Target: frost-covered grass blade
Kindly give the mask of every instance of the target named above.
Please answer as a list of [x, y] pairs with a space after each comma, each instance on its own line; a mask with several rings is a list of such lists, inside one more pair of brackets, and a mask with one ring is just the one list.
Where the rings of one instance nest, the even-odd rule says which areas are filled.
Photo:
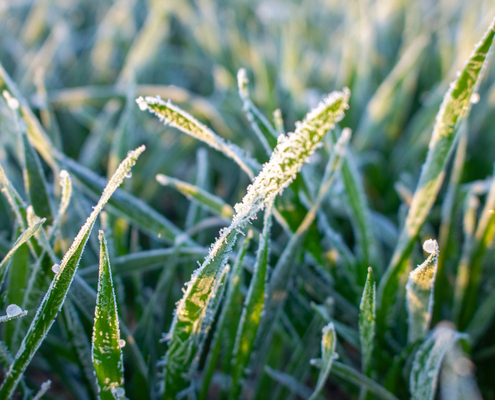
[[375, 334], [375, 322], [376, 316], [375, 312], [376, 302], [376, 286], [373, 275], [373, 271], [370, 266], [368, 269], [368, 274], [362, 296], [360, 305], [359, 324], [359, 331], [362, 359], [362, 369], [363, 373], [367, 374], [369, 370], [373, 349], [373, 341]]
[[335, 350], [336, 346], [336, 335], [334, 326], [331, 322], [323, 328], [322, 336], [321, 349], [321, 367], [315, 389], [309, 400], [316, 400], [319, 394], [322, 390], [324, 386], [329, 374], [332, 367], [333, 362], [336, 356]]

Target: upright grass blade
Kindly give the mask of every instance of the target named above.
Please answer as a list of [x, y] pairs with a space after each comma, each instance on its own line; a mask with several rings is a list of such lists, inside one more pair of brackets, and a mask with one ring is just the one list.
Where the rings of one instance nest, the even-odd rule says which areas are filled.
[[436, 392], [438, 378], [443, 359], [447, 351], [459, 340], [468, 339], [468, 336], [453, 330], [449, 325], [438, 325], [426, 339], [417, 351], [413, 361], [410, 378], [410, 384], [411, 400], [433, 400]]
[[236, 213], [230, 226], [220, 232], [220, 236], [214, 244], [201, 267], [195, 271], [182, 299], [178, 304], [170, 332], [170, 342], [166, 357], [164, 380], [164, 400], [175, 399], [176, 395], [188, 386], [190, 367], [199, 345], [200, 330], [214, 287], [226, 263], [239, 231], [243, 228], [249, 220], [255, 218], [258, 212], [275, 199], [293, 180], [304, 164], [320, 145], [321, 140], [329, 129], [342, 118], [348, 105], [349, 92], [345, 88], [343, 92], [334, 92], [314, 110], [307, 115], [303, 122], [298, 125], [294, 133], [284, 137], [280, 136], [278, 143], [270, 159], [249, 188], [243, 200], [234, 207]]
[[368, 375], [373, 349], [373, 341], [375, 334], [375, 322], [376, 316], [375, 311], [376, 303], [375, 305], [376, 297], [376, 285], [374, 280], [372, 267], [369, 267], [366, 282], [360, 304], [359, 325], [359, 332], [361, 348], [362, 364], [362, 372]]
[[243, 102], [243, 109], [253, 130], [262, 144], [269, 157], [273, 149], [276, 145], [279, 134], [270, 123], [256, 107], [252, 102], [249, 96], [249, 91], [248, 86], [249, 82], [245, 69], [242, 68], [238, 71], [237, 78], [240, 98]]
[[336, 344], [336, 335], [333, 323], [331, 322], [323, 328], [323, 333], [321, 345], [321, 350], [322, 354], [321, 361], [321, 367], [317, 382], [315, 389], [313, 393], [308, 400], [316, 400], [319, 394], [322, 390], [325, 384], [329, 374], [332, 367], [332, 364], [336, 356], [335, 350]]
[[242, 306], [243, 261], [252, 239], [253, 235], [253, 231], [249, 230], [241, 249], [238, 254], [230, 275], [228, 285], [226, 297], [217, 324], [204, 369], [204, 373], [202, 386], [202, 390], [199, 396], [200, 400], [205, 400], [207, 397], [209, 386], [215, 370], [217, 361], [221, 350], [226, 368], [226, 372], [230, 372], [230, 362], [235, 343], [237, 329], [241, 316], [239, 312]]
[[240, 167], [252, 179], [254, 179], [253, 169], [259, 169], [257, 162], [246, 155], [243, 150], [231, 143], [227, 143], [224, 139], [202, 124], [193, 117], [169, 101], [165, 102], [159, 97], [148, 97], [144, 98], [140, 97], [136, 100], [141, 110], [148, 110], [158, 116], [164, 123], [176, 128], [207, 144], [211, 147], [219, 151], [236, 162]]
[[457, 131], [460, 123], [469, 111], [470, 98], [477, 88], [487, 56], [495, 35], [495, 20], [480, 42], [475, 48], [462, 71], [445, 96], [437, 117], [430, 143], [426, 161], [423, 166], [417, 187], [411, 203], [404, 228], [401, 233], [388, 268], [381, 280], [378, 289], [378, 303], [379, 307], [377, 321], [380, 331], [384, 334], [390, 309], [394, 303], [397, 293], [399, 283], [406, 269], [407, 262], [420, 229], [426, 219], [439, 191], [444, 178], [446, 165], [450, 154], [456, 143]]
[[0, 398], [11, 398], [23, 374], [35, 353], [39, 348], [62, 306], [75, 274], [85, 245], [97, 217], [108, 200], [117, 188], [121, 184], [141, 153], [146, 148], [142, 146], [130, 153], [121, 164], [103, 192], [100, 199], [62, 260], [60, 266], [60, 270], [56, 275], [49, 288], [24, 339], [12, 365], [8, 372], [0, 389]]
[[188, 198], [194, 200], [204, 208], [223, 218], [231, 219], [234, 213], [233, 208], [220, 198], [196, 186], [162, 174], [156, 175], [156, 180], [162, 185], [172, 186]]
[[435, 278], [438, 264], [438, 259], [439, 251], [437, 242], [431, 239], [424, 242], [423, 249], [430, 254], [426, 261], [410, 273], [406, 288], [406, 297], [408, 317], [408, 342], [413, 343], [423, 338], [428, 332], [432, 316]]
[[241, 318], [239, 322], [233, 354], [231, 374], [232, 380], [229, 398], [233, 400], [239, 398], [242, 389], [242, 385], [245, 374], [245, 370], [248, 366], [261, 317], [264, 308], [269, 252], [269, 243], [271, 223], [271, 216], [273, 204], [269, 204], [265, 209], [264, 226], [263, 231], [260, 237], [256, 262], [245, 303], [242, 312]]
[[96, 373], [96, 377], [99, 388], [99, 393], [101, 400], [115, 400], [114, 394], [119, 393], [123, 398], [123, 359], [120, 338], [119, 321], [111, 271], [108, 253], [108, 248], [103, 231], [99, 231], [100, 251], [100, 266], [96, 307], [95, 312], [95, 319], [93, 331], [92, 346], [93, 362]]
[[50, 239], [53, 239], [57, 234], [65, 214], [69, 205], [72, 194], [72, 182], [69, 173], [65, 170], [61, 170], [59, 176], [60, 180], [59, 182], [62, 189], [61, 197], [59, 206], [55, 217], [50, 234]]

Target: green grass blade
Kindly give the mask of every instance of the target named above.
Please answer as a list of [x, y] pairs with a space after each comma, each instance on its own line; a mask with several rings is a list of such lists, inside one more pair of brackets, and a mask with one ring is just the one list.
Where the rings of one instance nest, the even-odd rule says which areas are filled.
[[411, 272], [406, 287], [406, 298], [408, 317], [408, 342], [413, 343], [425, 337], [429, 329], [432, 316], [434, 293], [435, 278], [438, 264], [439, 249], [436, 241], [431, 239], [424, 242], [423, 249], [430, 254], [426, 261]]
[[495, 291], [492, 290], [487, 296], [480, 304], [477, 309], [472, 319], [467, 326], [465, 332], [470, 335], [473, 346], [477, 344], [478, 342], [488, 330], [492, 325], [495, 319]]
[[72, 245], [61, 262], [59, 271], [50, 286], [23, 341], [12, 365], [5, 378], [0, 391], [0, 398], [6, 399], [11, 397], [29, 363], [43, 341], [63, 304], [73, 279], [85, 245], [97, 217], [108, 200], [123, 180], [145, 148], [142, 146], [131, 152], [121, 164], [103, 192], [101, 197], [94, 209], [77, 235]]
[[232, 380], [229, 398], [233, 400], [239, 398], [242, 389], [242, 385], [245, 375], [245, 370], [248, 366], [264, 306], [268, 266], [269, 260], [269, 246], [271, 223], [271, 210], [273, 205], [269, 204], [265, 210], [264, 225], [263, 231], [260, 237], [256, 261], [248, 292], [238, 327], [233, 354], [231, 374]]
[[492, 22], [486, 34], [475, 48], [462, 71], [445, 96], [439, 112], [430, 142], [427, 158], [423, 166], [417, 187], [409, 210], [404, 228], [401, 233], [388, 268], [381, 280], [378, 289], [378, 306], [377, 322], [382, 333], [387, 323], [386, 318], [396, 298], [399, 282], [405, 271], [409, 256], [420, 229], [426, 219], [439, 191], [444, 178], [446, 164], [450, 154], [456, 143], [456, 134], [460, 123], [469, 111], [470, 98], [475, 91], [482, 73], [485, 62], [495, 34], [495, 23]]
[[101, 400], [115, 400], [114, 393], [121, 393], [122, 398], [124, 394], [123, 387], [123, 363], [117, 307], [106, 240], [103, 231], [99, 231], [100, 249], [100, 266], [94, 327], [93, 330], [92, 345], [93, 363], [99, 388], [99, 393]]
[[257, 108], [250, 99], [248, 86], [249, 82], [245, 69], [242, 68], [238, 71], [237, 78], [240, 98], [243, 102], [243, 109], [250, 124], [267, 153], [269, 157], [273, 149], [277, 143], [278, 132], [273, 127], [270, 123]]
[[311, 389], [300, 383], [297, 379], [290, 375], [280, 371], [274, 370], [268, 366], [265, 366], [264, 371], [274, 380], [283, 386], [290, 390], [290, 393], [294, 393], [303, 398], [309, 398], [312, 393]]
[[448, 349], [459, 340], [468, 339], [467, 335], [455, 331], [449, 326], [445, 325], [436, 327], [416, 352], [412, 366], [410, 378], [410, 384], [411, 400], [433, 400], [436, 392], [438, 378], [443, 359]]
[[321, 360], [321, 367], [320, 371], [314, 392], [308, 400], [315, 400], [324, 387], [329, 374], [332, 367], [333, 362], [336, 356], [335, 350], [336, 344], [336, 336], [335, 329], [333, 323], [330, 323], [323, 328], [323, 333], [321, 345], [321, 351], [322, 355]]
[[164, 400], [175, 399], [177, 393], [187, 388], [189, 379], [185, 379], [198, 349], [201, 323], [204, 317], [216, 283], [227, 261], [227, 258], [233, 247], [238, 233], [265, 205], [273, 201], [293, 180], [304, 164], [320, 145], [320, 142], [325, 135], [344, 115], [344, 111], [348, 106], [349, 91], [345, 88], [343, 92], [333, 92], [315, 109], [308, 114], [303, 122], [298, 125], [294, 133], [281, 137], [270, 159], [249, 188], [243, 200], [234, 207], [236, 213], [230, 226], [222, 230], [219, 237], [212, 247], [210, 253], [199, 269], [195, 271], [184, 295], [177, 307], [171, 329], [169, 347], [167, 352], [164, 379]]
[[164, 123], [176, 128], [189, 135], [207, 144], [211, 147], [222, 153], [236, 162], [242, 170], [246, 172], [250, 179], [254, 179], [253, 170], [259, 169], [257, 162], [246, 155], [244, 151], [232, 143], [228, 143], [221, 137], [195, 119], [195, 118], [170, 102], [165, 102], [158, 97], [148, 97], [144, 98], [140, 97], [136, 100], [141, 110], [148, 110], [158, 116]]
[[50, 239], [55, 238], [59, 230], [66, 212], [69, 205], [72, 194], [72, 182], [69, 174], [66, 170], [62, 170], [59, 175], [60, 181], [60, 185], [62, 190], [60, 202], [52, 227], [50, 234]]
[[375, 334], [375, 323], [376, 315], [375, 311], [376, 303], [376, 285], [374, 280], [372, 267], [369, 267], [366, 282], [360, 304], [359, 325], [359, 332], [361, 348], [362, 362], [362, 369], [363, 373], [367, 374], [369, 369], [373, 350], [373, 341]]
[[207, 398], [209, 388], [221, 350], [227, 372], [230, 372], [230, 364], [232, 353], [234, 348], [237, 329], [241, 316], [239, 312], [242, 306], [243, 261], [252, 239], [253, 235], [253, 231], [249, 230], [241, 249], [238, 254], [230, 275], [226, 297], [222, 309], [206, 361], [204, 369], [202, 389], [199, 399], [204, 400]]
[[204, 208], [219, 216], [230, 220], [234, 213], [233, 208], [220, 198], [196, 186], [162, 174], [157, 174], [156, 179], [161, 185], [173, 187], [189, 199], [193, 199]]

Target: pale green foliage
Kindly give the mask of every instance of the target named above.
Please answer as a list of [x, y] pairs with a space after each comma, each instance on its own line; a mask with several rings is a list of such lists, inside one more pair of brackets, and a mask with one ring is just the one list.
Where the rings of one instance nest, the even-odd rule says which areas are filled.
[[365, 286], [363, 292], [360, 305], [359, 324], [359, 330], [362, 360], [362, 372], [367, 373], [371, 360], [373, 349], [373, 341], [375, 334], [375, 330], [376, 306], [375, 301], [376, 297], [376, 286], [373, 275], [373, 271], [371, 267], [369, 267]]
[[315, 400], [319, 394], [322, 390], [330, 372], [332, 367], [333, 362], [336, 357], [335, 349], [336, 347], [336, 335], [334, 326], [331, 322], [324, 327], [322, 332], [321, 351], [321, 366], [320, 371], [314, 392], [310, 397], [309, 400]]

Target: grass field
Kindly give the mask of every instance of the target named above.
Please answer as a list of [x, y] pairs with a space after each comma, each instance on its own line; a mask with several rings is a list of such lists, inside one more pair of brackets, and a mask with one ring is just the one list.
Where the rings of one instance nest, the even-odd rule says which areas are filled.
[[332, 399], [495, 400], [495, 270], [493, 240], [495, 232], [495, 67], [490, 55], [495, 35], [495, 6], [488, 0], [324, 0], [294, 1], [198, 0], [155, 1], [0, 0], [0, 351], [0, 399], [154, 400], [193, 399], [265, 400]]

